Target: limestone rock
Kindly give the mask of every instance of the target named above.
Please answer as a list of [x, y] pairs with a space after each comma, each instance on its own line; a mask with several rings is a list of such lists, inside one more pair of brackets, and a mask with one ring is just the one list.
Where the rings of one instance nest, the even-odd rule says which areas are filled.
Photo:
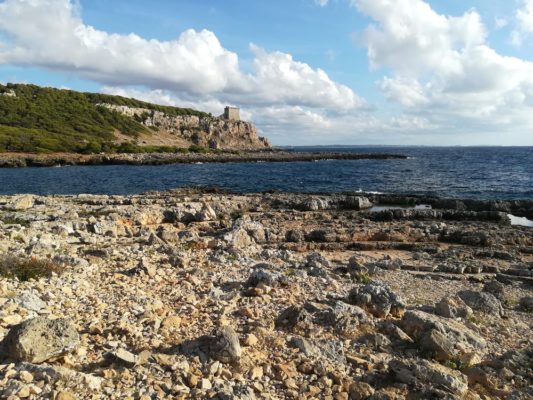
[[312, 322], [311, 316], [303, 307], [297, 306], [289, 306], [280, 314], [276, 320], [275, 324], [278, 329], [285, 329], [290, 331], [295, 330], [306, 330], [311, 326]]
[[467, 318], [472, 315], [473, 311], [461, 298], [457, 297], [444, 297], [435, 307], [435, 313], [440, 316], [448, 318]]
[[217, 217], [216, 213], [210, 205], [206, 204], [204, 204], [200, 212], [196, 215], [196, 219], [199, 221], [214, 221], [218, 218]]
[[174, 137], [173, 143], [184, 146], [192, 144], [210, 148], [241, 149], [265, 149], [271, 147], [267, 139], [258, 136], [256, 127], [252, 123], [239, 120], [228, 120], [221, 118], [215, 118], [211, 116], [184, 115], [172, 116], [161, 111], [157, 111], [145, 108], [116, 105], [103, 103], [99, 105], [110, 109], [132, 118], [146, 126], [171, 135]]
[[325, 308], [315, 310], [311, 310], [312, 306], [309, 302], [304, 305], [308, 311], [315, 311], [313, 317], [315, 322], [323, 326], [332, 327], [337, 331], [343, 333], [347, 333], [352, 332], [362, 324], [372, 325], [372, 321], [364, 310], [358, 306], [353, 305], [338, 301], [334, 301], [331, 305]]
[[255, 287], [261, 283], [270, 286], [275, 286], [282, 276], [278, 273], [272, 272], [264, 267], [269, 267], [268, 264], [256, 264], [254, 271], [250, 275], [248, 279], [245, 284], [246, 287]]
[[21, 211], [29, 209], [33, 207], [34, 203], [34, 197], [30, 195], [26, 195], [22, 196], [19, 196], [14, 198], [11, 202], [7, 204], [7, 208], [10, 209], [17, 211]]
[[5, 339], [3, 344], [5, 348], [4, 355], [10, 358], [20, 361], [26, 361], [34, 363], [40, 363], [48, 360], [68, 353], [75, 349], [79, 343], [79, 336], [73, 324], [67, 319], [63, 319], [51, 320], [44, 317], [38, 317], [26, 321], [12, 328]]
[[37, 312], [46, 307], [46, 303], [43, 301], [41, 299], [35, 292], [31, 291], [27, 291], [22, 293], [15, 298], [15, 302], [24, 308], [28, 310]]
[[330, 262], [319, 253], [315, 252], [310, 254], [306, 258], [306, 262], [304, 267], [307, 269], [310, 276], [324, 276], [327, 274], [327, 270], [330, 266]]
[[344, 200], [344, 206], [349, 209], [357, 210], [361, 210], [371, 208], [373, 205], [371, 201], [366, 197], [356, 196], [347, 196]]
[[493, 295], [499, 300], [503, 302], [505, 301], [505, 285], [502, 283], [496, 280], [492, 280], [484, 284], [483, 291], [487, 292]]
[[137, 364], [138, 360], [138, 357], [132, 353], [126, 350], [121, 348], [116, 350], [109, 353], [109, 356], [120, 363], [130, 367], [132, 367]]
[[441, 317], [421, 311], [407, 311], [401, 323], [402, 328], [406, 333], [419, 342], [422, 349], [430, 353], [434, 357], [440, 360], [446, 360], [461, 356], [464, 353], [480, 351], [486, 347], [486, 343], [483, 338], [460, 323], [451, 319]]
[[375, 316], [379, 318], [386, 318], [389, 314], [394, 317], [401, 318], [405, 311], [405, 302], [387, 286], [378, 282], [373, 282], [362, 287], [356, 287], [348, 294], [348, 302], [359, 306], [367, 310]]
[[375, 392], [374, 388], [367, 383], [363, 382], [352, 382], [349, 387], [349, 393], [350, 399], [355, 400], [365, 400], [372, 396]]
[[469, 306], [473, 309], [479, 311], [487, 313], [496, 316], [504, 316], [504, 311], [501, 302], [493, 294], [486, 292], [480, 292], [469, 290], [464, 290], [459, 292], [458, 291], [458, 296]]
[[241, 357], [242, 352], [238, 337], [234, 329], [228, 326], [218, 329], [216, 336], [212, 337], [207, 341], [206, 352], [209, 356], [221, 362], [230, 364], [239, 362]]
[[[430, 362], [426, 360], [393, 360], [388, 364], [391, 370], [398, 381], [409, 385], [415, 388], [420, 388], [422, 391], [431, 393], [432, 389], [441, 390], [459, 396], [463, 396], [468, 391], [468, 382], [467, 377], [458, 371], [452, 370], [439, 364]], [[430, 397], [433, 398], [441, 398], [439, 397]]]

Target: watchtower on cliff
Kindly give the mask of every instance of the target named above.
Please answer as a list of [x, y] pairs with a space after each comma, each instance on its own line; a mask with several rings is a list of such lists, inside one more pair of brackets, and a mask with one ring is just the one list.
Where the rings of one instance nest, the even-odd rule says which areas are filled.
[[224, 119], [229, 120], [240, 120], [240, 110], [238, 107], [234, 107], [227, 106], [224, 110], [223, 117]]

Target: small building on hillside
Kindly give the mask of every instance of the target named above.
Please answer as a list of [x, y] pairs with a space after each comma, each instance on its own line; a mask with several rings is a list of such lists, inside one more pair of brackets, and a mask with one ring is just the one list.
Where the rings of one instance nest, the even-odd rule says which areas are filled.
[[226, 106], [224, 110], [223, 117], [224, 119], [229, 120], [240, 120], [240, 110], [238, 107], [234, 107]]

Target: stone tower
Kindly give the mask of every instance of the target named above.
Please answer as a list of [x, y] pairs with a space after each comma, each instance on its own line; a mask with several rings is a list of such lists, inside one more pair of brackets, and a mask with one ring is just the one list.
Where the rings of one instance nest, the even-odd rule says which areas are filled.
[[240, 110], [238, 107], [234, 107], [226, 106], [224, 110], [223, 118], [227, 120], [240, 120]]

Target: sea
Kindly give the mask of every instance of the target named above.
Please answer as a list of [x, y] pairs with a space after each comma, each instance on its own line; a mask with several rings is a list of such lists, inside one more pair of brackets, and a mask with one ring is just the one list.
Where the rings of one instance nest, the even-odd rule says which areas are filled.
[[386, 153], [407, 155], [408, 159], [370, 160], [328, 160], [312, 162], [276, 162], [183, 164], [156, 166], [132, 166], [122, 165], [100, 166], [74, 166], [42, 168], [0, 168], [0, 194], [30, 193], [43, 195], [56, 194], [137, 194], [142, 192], [194, 186], [201, 187], [215, 187], [235, 192], [281, 191], [316, 192], [370, 192], [424, 195], [452, 198], [495, 199], [524, 199], [533, 200], [533, 147], [413, 147], [365, 146], [341, 147], [293, 147], [289, 151], [330, 151], [368, 153]]

